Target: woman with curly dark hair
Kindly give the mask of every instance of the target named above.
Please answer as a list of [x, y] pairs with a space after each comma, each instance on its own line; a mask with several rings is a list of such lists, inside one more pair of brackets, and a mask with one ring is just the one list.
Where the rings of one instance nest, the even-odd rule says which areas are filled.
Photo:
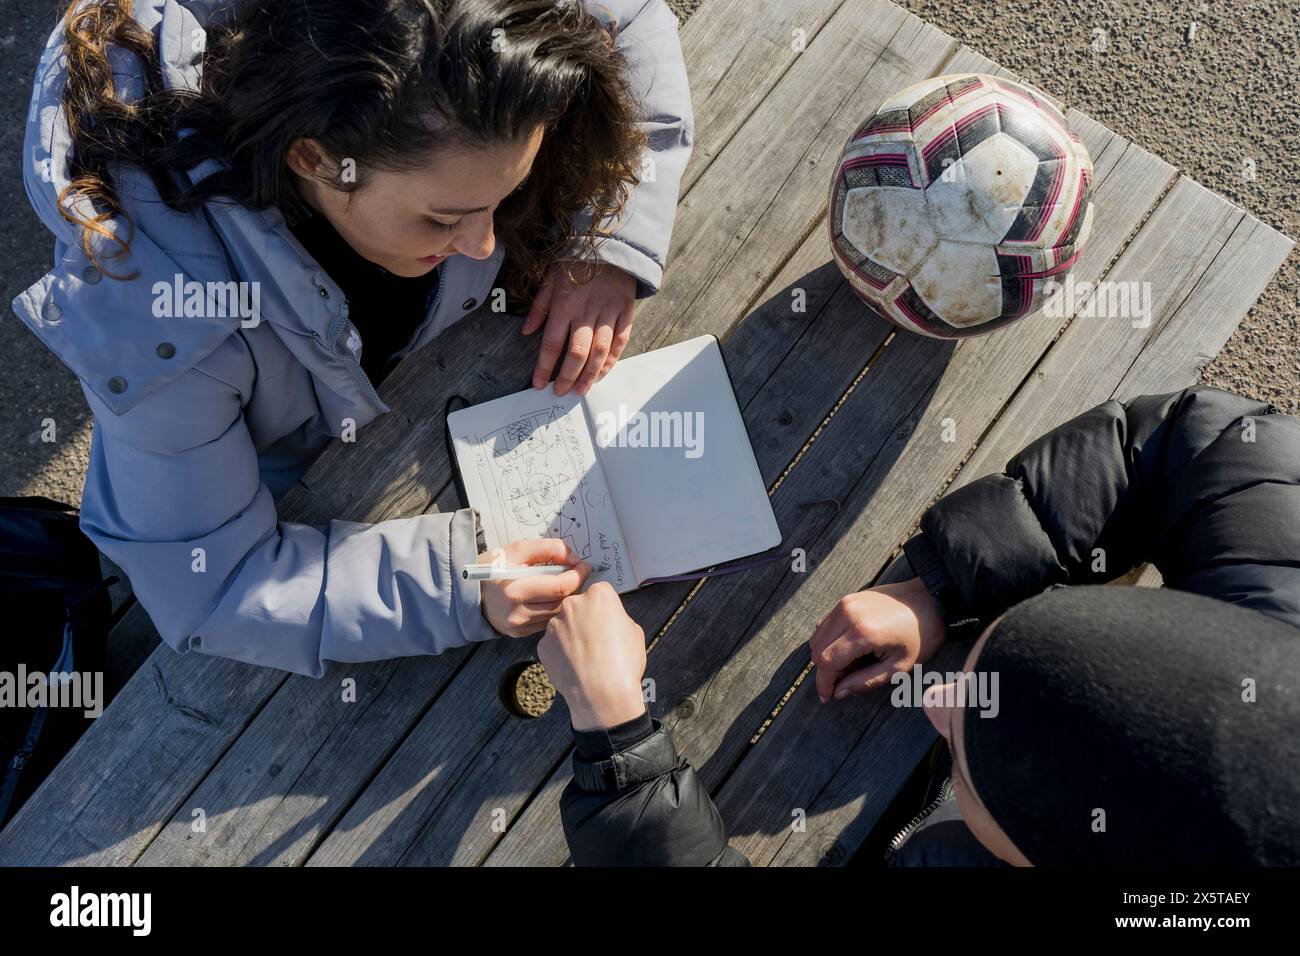
[[80, 378], [96, 422], [80, 521], [88, 536], [127, 572], [137, 595], [168, 645], [319, 676], [325, 663], [435, 653], [472, 641], [537, 632], [590, 570], [557, 541], [515, 542], [511, 561], [570, 563], [565, 574], [479, 585], [459, 573], [480, 553], [476, 518], [470, 510], [363, 525], [335, 520], [323, 528], [278, 521], [276, 503], [332, 437], [345, 437], [388, 410], [374, 389], [395, 364], [486, 301], [533, 301], [522, 332], [546, 328], [532, 384], [581, 393], [611, 368], [628, 339], [636, 301], [658, 290], [692, 131], [691, 108], [674, 16], [659, 0], [152, 0], [77, 0], [52, 36], [38, 69], [23, 153], [29, 199], [56, 239], [54, 269], [14, 301], [16, 312]]

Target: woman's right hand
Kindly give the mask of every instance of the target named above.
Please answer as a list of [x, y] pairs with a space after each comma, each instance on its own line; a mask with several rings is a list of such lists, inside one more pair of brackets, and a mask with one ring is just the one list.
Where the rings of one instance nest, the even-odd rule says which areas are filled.
[[571, 565], [570, 570], [556, 575], [540, 575], [512, 580], [484, 581], [480, 583], [482, 612], [493, 629], [504, 636], [522, 637], [541, 632], [560, 609], [560, 603], [564, 598], [581, 591], [592, 568], [569, 551], [562, 540], [550, 538], [512, 542], [503, 548], [492, 549], [478, 556], [481, 563], [490, 563], [499, 560], [508, 565], [553, 564]]

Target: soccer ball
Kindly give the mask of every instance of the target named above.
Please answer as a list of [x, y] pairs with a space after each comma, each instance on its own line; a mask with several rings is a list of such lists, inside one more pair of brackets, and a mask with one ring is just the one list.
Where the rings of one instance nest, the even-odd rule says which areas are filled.
[[1017, 321], [1044, 305], [1044, 286], [1063, 281], [1084, 247], [1092, 227], [1092, 164], [1086, 148], [1055, 107], [1020, 84], [980, 73], [937, 77], [915, 85], [886, 100], [848, 139], [831, 181], [827, 219], [834, 259], [857, 295], [896, 325], [935, 338], [957, 338], [985, 333]]

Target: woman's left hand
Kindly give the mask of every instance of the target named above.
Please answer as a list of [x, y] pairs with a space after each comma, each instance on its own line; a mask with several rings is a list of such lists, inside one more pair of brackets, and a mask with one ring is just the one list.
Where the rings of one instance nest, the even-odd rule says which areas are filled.
[[[536, 332], [544, 322], [546, 326], [532, 382], [534, 388], [545, 388], [562, 353], [563, 359], [555, 384], [555, 393], [562, 396], [573, 386], [581, 396], [612, 368], [629, 341], [635, 314], [636, 278], [611, 264], [563, 260], [552, 265], [521, 330], [526, 336]], [[577, 279], [585, 277], [587, 268], [595, 269], [595, 276], [581, 285], [571, 281], [566, 274], [571, 265]]]

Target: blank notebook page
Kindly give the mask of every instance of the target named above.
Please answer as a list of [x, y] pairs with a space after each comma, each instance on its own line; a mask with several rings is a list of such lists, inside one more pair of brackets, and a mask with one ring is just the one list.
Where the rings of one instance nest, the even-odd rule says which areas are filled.
[[703, 336], [620, 361], [585, 397], [588, 424], [596, 438], [595, 449], [610, 491], [638, 580], [683, 573], [766, 550], [780, 543], [781, 538], [716, 338]]

